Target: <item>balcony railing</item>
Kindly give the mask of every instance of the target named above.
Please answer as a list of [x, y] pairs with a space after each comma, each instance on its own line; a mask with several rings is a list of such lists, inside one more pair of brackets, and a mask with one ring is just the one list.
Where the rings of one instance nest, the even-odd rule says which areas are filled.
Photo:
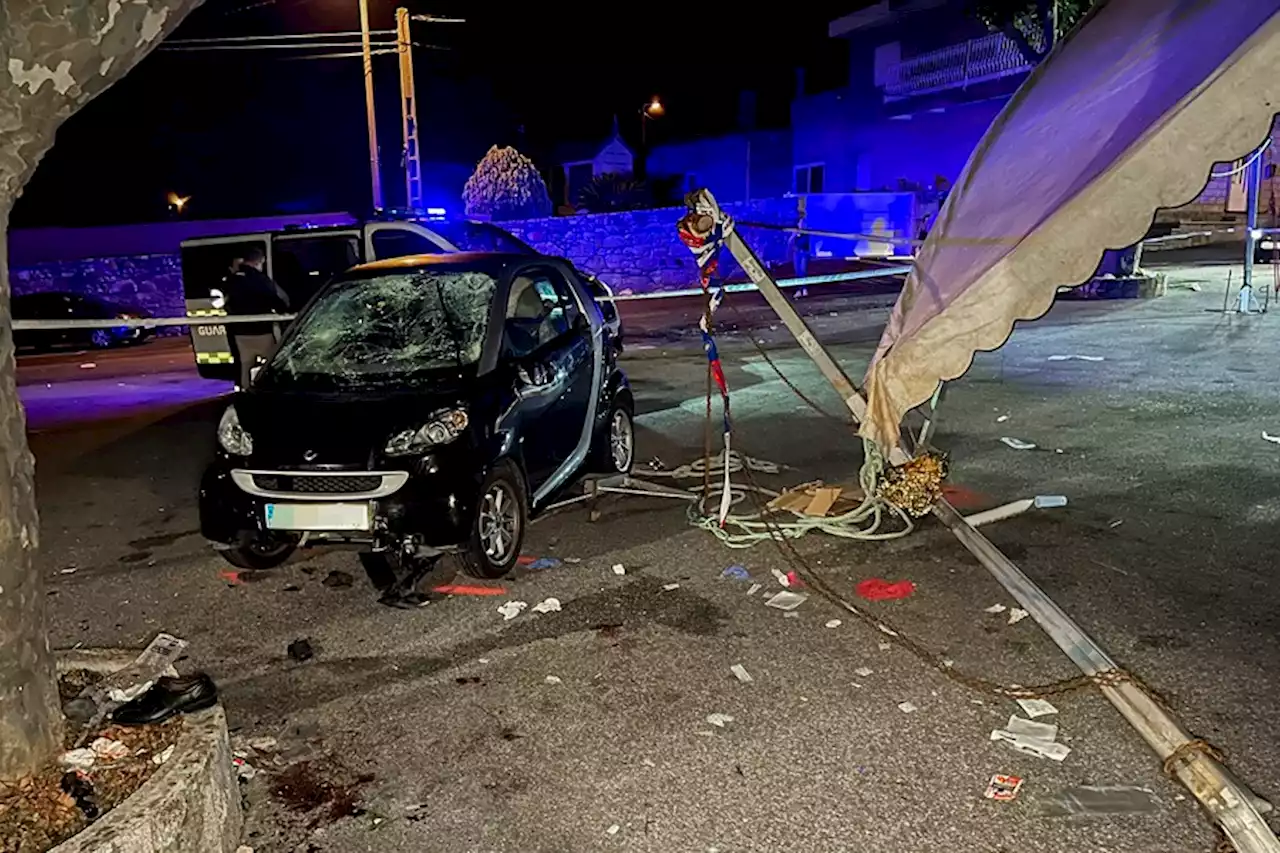
[[995, 33], [904, 60], [890, 67], [884, 87], [886, 101], [899, 100], [910, 97], [959, 88], [1029, 72], [1033, 66], [1022, 54], [1012, 40], [1000, 33]]

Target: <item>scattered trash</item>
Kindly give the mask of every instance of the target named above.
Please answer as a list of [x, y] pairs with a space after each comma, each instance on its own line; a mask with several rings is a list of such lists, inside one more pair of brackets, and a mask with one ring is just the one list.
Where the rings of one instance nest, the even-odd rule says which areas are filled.
[[91, 729], [96, 720], [100, 720], [120, 706], [147, 692], [160, 676], [171, 669], [173, 663], [188, 646], [186, 641], [165, 633], [159, 633], [130, 665], [87, 687], [65, 704], [63, 710], [67, 717]]
[[766, 606], [777, 609], [788, 611], [794, 610], [807, 600], [807, 595], [783, 590], [775, 594], [765, 602]]
[[842, 620], [838, 619], [830, 619], [825, 624], [825, 628], [832, 629], [840, 627], [842, 624]]
[[625, 568], [621, 563], [617, 563], [612, 566], [612, 570], [615, 575], [621, 576], [625, 575]]
[[1002, 423], [1008, 421], [1010, 416], [1006, 414], [998, 416], [995, 422]]
[[786, 586], [791, 589], [796, 589], [803, 588], [805, 584], [794, 569], [785, 574]]
[[1098, 816], [1105, 815], [1155, 813], [1160, 808], [1153, 792], [1149, 789], [1130, 786], [1077, 786], [1047, 797], [1041, 804], [1041, 815], [1052, 817]]
[[753, 677], [750, 674], [741, 664], [733, 664], [730, 668], [737, 680], [743, 683], [750, 683], [754, 681]]
[[65, 568], [61, 569], [59, 573], [64, 575], [68, 575], [73, 574], [78, 571], [78, 567], [73, 565]]
[[749, 596], [752, 596], [762, 588], [762, 585], [758, 583], [753, 583], [748, 590], [746, 594]]
[[1032, 450], [1037, 448], [1037, 444], [1010, 437], [1001, 437], [1000, 441], [1007, 446], [1016, 450]]
[[93, 766], [97, 759], [97, 755], [93, 749], [89, 748], [79, 748], [70, 750], [63, 753], [60, 758], [60, 763], [65, 767], [82, 770], [89, 770]]
[[731, 715], [720, 713], [712, 713], [705, 718], [707, 723], [719, 728], [724, 728], [727, 723], [734, 722], [735, 718]]
[[770, 570], [772, 575], [779, 584], [784, 587], [788, 587], [790, 584], [790, 580], [788, 575], [780, 570], [775, 568]]
[[532, 612], [543, 613], [558, 612], [562, 610], [561, 603], [557, 598], [550, 597], [531, 607]]
[[544, 683], [551, 685], [560, 685], [564, 683], [561, 678], [554, 675], [547, 675], [544, 679]]
[[1051, 355], [1046, 359], [1051, 362], [1059, 362], [1075, 360], [1095, 363], [1104, 361], [1104, 356], [1096, 356], [1072, 354], [1066, 355]]
[[246, 845], [241, 845], [236, 848], [235, 853], [254, 853], [254, 848], [250, 847]]
[[1049, 741], [1055, 741], [1058, 731], [1058, 726], [1054, 724], [1035, 722], [1015, 715], [1011, 715], [1004, 730], [1014, 734]]
[[990, 739], [1007, 744], [1018, 752], [1059, 762], [1063, 761], [1070, 751], [1069, 747], [1056, 742], [1013, 733], [1006, 730], [996, 729], [991, 732]]
[[517, 617], [524, 610], [528, 607], [527, 602], [517, 600], [513, 600], [505, 603], [497, 608], [497, 611], [503, 615], [505, 621], [509, 621]]
[[312, 659], [315, 654], [315, 650], [309, 640], [305, 638], [300, 638], [290, 643], [287, 648], [287, 654], [290, 659], [300, 663]]
[[1110, 521], [1108, 527], [1112, 529], [1116, 528], [1124, 524], [1124, 519], [1117, 518]]
[[278, 750], [278, 743], [276, 738], [269, 736], [263, 736], [248, 740], [248, 746], [258, 752], [266, 753]]
[[813, 482], [787, 489], [769, 502], [767, 509], [775, 511], [788, 511], [801, 515], [816, 517], [825, 517], [829, 515], [840, 515], [856, 507], [862, 500], [861, 490], [855, 488], [847, 489], [838, 486], [828, 487], [819, 482]]
[[984, 609], [984, 612], [991, 614], [999, 614], [1005, 612], [1008, 608], [1004, 605], [998, 603]]
[[475, 585], [445, 584], [431, 588], [432, 593], [444, 595], [458, 595], [484, 597], [505, 595], [509, 591], [504, 587], [498, 587]]
[[543, 558], [531, 559], [528, 563], [521, 563], [531, 570], [542, 570], [558, 568], [562, 565], [562, 561], [556, 558], [542, 557]]
[[1034, 699], [1019, 698], [1016, 701], [1026, 715], [1034, 719], [1043, 716], [1054, 715], [1058, 713], [1058, 709], [1049, 702], [1042, 699]]
[[159, 753], [152, 756], [152, 763], [158, 765], [163, 765], [171, 758], [175, 748], [175, 744], [170, 744], [166, 749]]
[[906, 700], [905, 702], [899, 703], [897, 707], [904, 713], [912, 713], [918, 710], [918, 706]]
[[120, 741], [104, 737], [97, 737], [90, 745], [90, 749], [99, 760], [106, 761], [116, 761], [128, 757], [131, 753], [130, 748]]
[[911, 596], [915, 590], [915, 585], [909, 581], [890, 582], [881, 578], [871, 578], [859, 582], [855, 587], [855, 591], [858, 596], [869, 601], [879, 601], [898, 600]]
[[220, 579], [224, 581], [229, 585], [242, 585], [246, 582], [242, 578], [240, 572], [235, 570], [220, 570], [218, 574]]
[[1034, 504], [1035, 508], [1039, 509], [1060, 508], [1068, 505], [1068, 497], [1061, 495], [1039, 495], [1034, 498]]
[[672, 591], [679, 588], [681, 584], [673, 582], [662, 586], [662, 590], [667, 591]]
[[1024, 619], [1029, 615], [1028, 611], [1015, 607], [1009, 610], [1008, 623], [1010, 625], [1016, 624]]
[[878, 643], [878, 648], [882, 651], [886, 651], [890, 650], [893, 646], [889, 643], [884, 641]]
[[79, 365], [80, 369], [95, 369], [97, 366], [97, 364], [93, 362], [87, 362]]
[[621, 828], [618, 824], [613, 824], [606, 831], [606, 835], [613, 836], [617, 835]]
[[337, 570], [333, 570], [323, 579], [322, 584], [326, 587], [337, 589], [342, 588], [349, 588], [353, 586], [354, 582], [354, 577], [348, 572]]
[[721, 578], [726, 578], [745, 581], [750, 579], [749, 573], [742, 565], [733, 565], [724, 569], [721, 574]]
[[992, 776], [983, 797], [989, 799], [1004, 802], [1013, 801], [1017, 796], [1024, 781], [1021, 777], [997, 774]]
[[232, 764], [236, 771], [238, 779], [244, 782], [248, 782], [255, 778], [258, 772], [256, 767], [251, 764], [244, 758], [236, 755], [232, 760]]
[[97, 818], [100, 813], [100, 808], [96, 800], [94, 788], [91, 780], [83, 771], [73, 770], [64, 774], [60, 780], [60, 787], [73, 801], [87, 819], [91, 821]]
[[1262, 431], [1262, 436], [1263, 440], [1276, 444], [1280, 444], [1280, 436], [1269, 435], [1266, 431]]
[[783, 613], [783, 618], [799, 618], [800, 613], [792, 611]]
[[873, 674], [875, 672], [873, 670], [867, 667], [860, 667], [855, 669], [855, 673], [860, 676], [865, 678]]

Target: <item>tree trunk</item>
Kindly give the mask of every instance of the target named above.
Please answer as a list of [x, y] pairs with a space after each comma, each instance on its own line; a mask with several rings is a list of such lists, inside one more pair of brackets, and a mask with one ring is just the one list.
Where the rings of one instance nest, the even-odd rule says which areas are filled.
[[[0, 0], [0, 229], [7, 235], [8, 213], [44, 153], [51, 147], [57, 127], [73, 112], [132, 69], [201, 0]], [[54, 665], [48, 641], [43, 583], [34, 565], [37, 531], [32, 457], [26, 442], [25, 419], [17, 394], [10, 318], [6, 239], [0, 243], [0, 610], [0, 779], [17, 778], [36, 769], [61, 746], [62, 722]]]

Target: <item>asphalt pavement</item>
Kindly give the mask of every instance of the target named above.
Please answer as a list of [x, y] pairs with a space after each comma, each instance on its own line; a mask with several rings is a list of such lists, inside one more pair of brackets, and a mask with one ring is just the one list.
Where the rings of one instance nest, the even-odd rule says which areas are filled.
[[[55, 646], [138, 646], [163, 629], [192, 641], [189, 661], [217, 678], [237, 741], [271, 735], [278, 746], [248, 757], [261, 771], [248, 785], [246, 843], [259, 851], [568, 851], [606, 849], [669, 851], [1209, 851], [1215, 838], [1191, 799], [1163, 777], [1144, 743], [1096, 692], [1055, 695], [1060, 740], [1072, 749], [1061, 764], [1016, 753], [988, 738], [1018, 706], [964, 685], [966, 672], [1004, 683], [1036, 684], [1073, 675], [1070, 665], [1034, 623], [984, 611], [1012, 601], [947, 532], [930, 523], [901, 541], [866, 543], [811, 535], [796, 543], [804, 563], [845, 593], [870, 576], [916, 583], [911, 598], [865, 606], [952, 664], [940, 673], [853, 616], [812, 595], [791, 617], [762, 603], [793, 563], [771, 544], [732, 552], [689, 524], [680, 502], [609, 497], [597, 521], [573, 507], [535, 523], [525, 553], [567, 561], [555, 569], [517, 569], [499, 597], [452, 597], [411, 613], [381, 608], [351, 553], [312, 553], [262, 577], [234, 578], [197, 536], [194, 483], [211, 450], [222, 391], [186, 376], [192, 399], [58, 421], [34, 433], [42, 517], [40, 569], [47, 575]], [[1273, 564], [1280, 449], [1261, 435], [1280, 433], [1280, 404], [1269, 377], [1280, 350], [1273, 317], [1218, 314], [1226, 266], [1174, 268], [1170, 295], [1151, 301], [1059, 304], [1045, 320], [1024, 326], [948, 390], [937, 436], [971, 509], [1035, 494], [1066, 494], [1070, 505], [995, 524], [986, 533], [1119, 660], [1157, 690], [1184, 724], [1222, 749], [1238, 774], [1264, 796], [1280, 796], [1280, 749], [1273, 735], [1280, 695]], [[725, 331], [720, 345], [733, 398], [738, 449], [789, 466], [766, 484], [851, 480], [862, 458], [834, 394], [764, 314]], [[695, 339], [654, 325], [631, 344], [626, 365], [637, 392], [639, 457], [673, 467], [702, 453], [705, 367]], [[853, 376], [862, 374], [888, 306], [822, 297], [802, 305]], [[1154, 813], [1070, 819], [1045, 816], [1044, 808], [1066, 788], [1082, 784], [1139, 786], [1153, 793]], [[994, 803], [982, 794], [992, 773], [1026, 778], [1017, 801]], [[66, 386], [69, 400], [86, 391], [78, 374], [23, 385], [24, 398]], [[561, 611], [502, 619], [502, 602], [560, 600]], [[290, 661], [285, 646], [305, 636], [317, 651], [307, 662]], [[823, 413], [797, 398], [760, 354], [757, 346]], [[159, 370], [119, 381], [163, 384], [176, 371]], [[764, 589], [720, 576], [737, 563]], [[1011, 450], [1001, 436], [1036, 443], [1036, 450]], [[737, 663], [753, 676], [743, 684], [729, 670]]]

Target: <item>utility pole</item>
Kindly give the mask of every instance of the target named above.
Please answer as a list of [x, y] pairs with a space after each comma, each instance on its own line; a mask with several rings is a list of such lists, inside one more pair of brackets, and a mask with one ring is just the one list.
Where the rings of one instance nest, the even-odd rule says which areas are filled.
[[370, 159], [372, 202], [375, 211], [385, 209], [381, 183], [372, 70], [372, 61], [368, 7], [368, 0], [359, 0], [359, 6], [361, 25], [361, 39]]
[[399, 62], [404, 163], [406, 187], [406, 206], [410, 211], [419, 212], [425, 209], [423, 196], [414, 77], [412, 59], [409, 11], [402, 7], [396, 10], [397, 51]]

